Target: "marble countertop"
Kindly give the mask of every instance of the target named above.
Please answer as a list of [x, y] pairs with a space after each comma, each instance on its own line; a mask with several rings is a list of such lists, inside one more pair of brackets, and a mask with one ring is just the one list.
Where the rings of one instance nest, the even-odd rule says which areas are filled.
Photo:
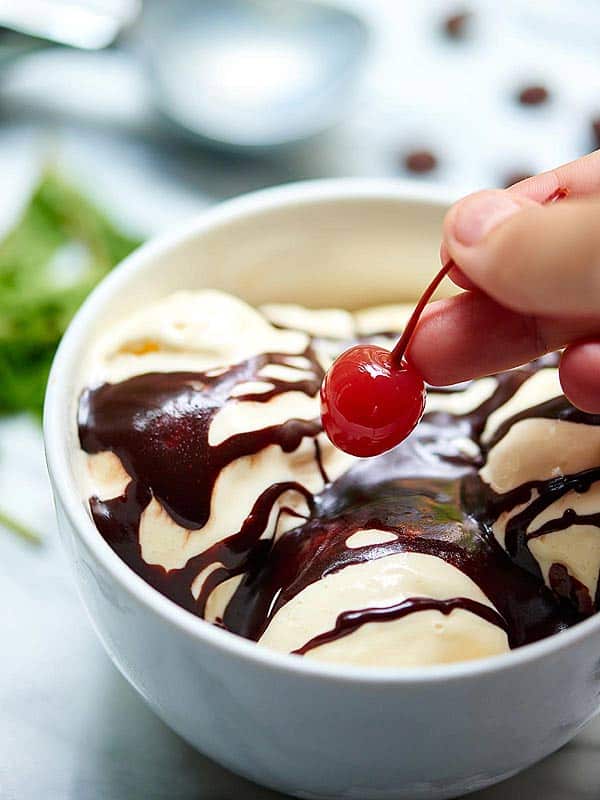
[[[587, 129], [590, 116], [600, 111], [600, 64], [592, 68], [585, 45], [557, 51], [547, 60], [548, 40], [534, 37], [522, 9], [529, 4], [512, 1], [513, 27], [496, 15], [493, 2], [471, 2], [482, 13], [475, 21], [476, 40], [457, 52], [431, 33], [441, 14], [454, 6], [443, 0], [401, 5], [393, 0], [352, 0], [369, 14], [377, 35], [353, 116], [331, 136], [286, 158], [263, 162], [241, 162], [165, 145], [152, 136], [147, 101], [139, 76], [127, 58], [115, 52], [86, 57], [65, 51], [40, 54], [12, 69], [0, 88], [0, 166], [3, 176], [0, 229], [15, 217], [43, 161], [51, 155], [126, 224], [148, 235], [194, 214], [210, 203], [249, 189], [300, 178], [345, 175], [402, 175], [401, 153], [414, 146], [430, 146], [442, 159], [434, 180], [452, 187], [457, 195], [479, 186], [499, 184], [505, 174], [528, 168], [538, 170], [572, 158], [589, 148]], [[96, 638], [80, 602], [57, 535], [37, 422], [19, 418], [0, 422], [0, 501], [42, 532], [43, 545], [35, 547], [0, 529], [0, 797], [4, 800], [105, 800], [220, 800], [230, 798], [265, 800], [278, 796], [229, 773], [190, 748], [159, 721], [111, 664]], [[503, 784], [471, 796], [480, 800], [596, 800], [600, 795], [600, 721], [599, 717], [559, 753]], [[558, 98], [533, 119], [505, 102], [505, 94], [524, 77], [549, 81]], [[99, 73], [120, 84], [119, 102], [104, 97], [97, 84]], [[396, 45], [403, 30], [411, 30], [401, 49]], [[548, 3], [549, 11], [560, 15], [561, 4]], [[480, 69], [468, 69], [475, 56]], [[450, 135], [459, 125], [461, 136]], [[555, 23], [544, 36], [557, 31]]]

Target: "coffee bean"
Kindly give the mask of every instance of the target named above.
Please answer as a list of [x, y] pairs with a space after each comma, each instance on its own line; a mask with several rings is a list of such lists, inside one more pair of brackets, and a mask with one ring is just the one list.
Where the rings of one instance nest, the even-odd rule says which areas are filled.
[[459, 40], [465, 38], [468, 32], [469, 22], [472, 16], [471, 12], [463, 11], [447, 17], [444, 22], [443, 27], [444, 32], [449, 38]]
[[404, 166], [411, 172], [420, 174], [429, 172], [435, 169], [438, 163], [434, 154], [427, 150], [416, 150], [406, 154], [404, 161]]
[[543, 85], [532, 85], [522, 88], [518, 94], [518, 100], [521, 105], [539, 105], [548, 101], [550, 96], [548, 91]]

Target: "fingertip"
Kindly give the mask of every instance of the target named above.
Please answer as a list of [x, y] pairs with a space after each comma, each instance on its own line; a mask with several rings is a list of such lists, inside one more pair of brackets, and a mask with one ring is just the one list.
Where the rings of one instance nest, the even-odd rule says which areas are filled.
[[466, 215], [468, 217], [472, 211], [478, 212], [480, 208], [506, 195], [512, 203], [513, 199], [505, 190], [485, 189], [467, 195], [454, 203], [447, 211], [443, 223], [443, 237], [442, 246], [449, 257], [455, 257], [455, 248], [457, 244], [460, 246], [464, 244], [456, 232], [458, 220]]
[[452, 255], [454, 247], [471, 248], [482, 244], [487, 236], [501, 224], [524, 208], [540, 205], [525, 197], [509, 193], [505, 190], [484, 190], [468, 196], [455, 205], [453, 214], [448, 215], [445, 230], [446, 237], [444, 241]]
[[594, 414], [600, 413], [600, 341], [585, 341], [571, 345], [564, 350], [560, 361], [559, 374], [561, 385], [566, 396], [573, 405], [582, 411]]
[[522, 209], [540, 205], [526, 197], [512, 194], [505, 190], [483, 190], [467, 196], [453, 205], [446, 214], [444, 221], [441, 254], [445, 264], [451, 257], [460, 268], [460, 272], [451, 273], [452, 280], [462, 288], [471, 289], [477, 286], [488, 289], [486, 275], [488, 264], [486, 241], [488, 234]]
[[[470, 290], [475, 288], [475, 285], [463, 272], [458, 265], [453, 267], [448, 274], [448, 278], [457, 286], [466, 290]], [[443, 266], [445, 266], [451, 258], [448, 249], [443, 242], [440, 248], [440, 261]]]
[[465, 290], [472, 290], [476, 288], [476, 286], [473, 281], [469, 279], [459, 267], [455, 267], [448, 273], [448, 277], [452, 280], [454, 284], [461, 288]]

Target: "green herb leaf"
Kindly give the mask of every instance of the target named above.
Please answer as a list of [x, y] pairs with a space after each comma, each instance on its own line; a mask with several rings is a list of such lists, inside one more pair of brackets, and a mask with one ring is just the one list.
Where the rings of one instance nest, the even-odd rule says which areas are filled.
[[78, 191], [53, 173], [48, 173], [40, 181], [21, 219], [0, 245], [0, 414], [28, 411], [40, 416], [48, 373], [55, 350], [65, 329], [78, 307], [95, 284], [140, 243], [117, 229], [109, 219]]

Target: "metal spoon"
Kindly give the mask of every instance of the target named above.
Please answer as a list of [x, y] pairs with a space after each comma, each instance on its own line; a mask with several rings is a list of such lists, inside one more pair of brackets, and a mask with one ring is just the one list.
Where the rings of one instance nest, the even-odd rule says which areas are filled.
[[112, 14], [71, 15], [72, 4], [54, 0], [0, 0], [0, 24], [54, 41], [88, 49], [103, 47], [115, 40], [123, 29], [129, 26], [130, 34], [126, 43], [143, 63], [150, 86], [152, 99], [164, 118], [186, 135], [230, 151], [263, 151], [304, 140], [330, 127], [340, 119], [352, 92], [366, 49], [368, 34], [364, 21], [348, 11], [308, 0], [160, 0], [146, 3], [134, 29], [130, 26], [139, 7], [139, 0], [111, 0]]
[[159, 107], [170, 119], [190, 134], [224, 148], [262, 150], [305, 139], [329, 127], [338, 121], [351, 94], [366, 48], [368, 36], [365, 24], [356, 16], [342, 9], [305, 0], [210, 0], [198, 3], [193, 0], [173, 0], [169, 4], [155, 3], [149, 7], [142, 29], [143, 51]]

